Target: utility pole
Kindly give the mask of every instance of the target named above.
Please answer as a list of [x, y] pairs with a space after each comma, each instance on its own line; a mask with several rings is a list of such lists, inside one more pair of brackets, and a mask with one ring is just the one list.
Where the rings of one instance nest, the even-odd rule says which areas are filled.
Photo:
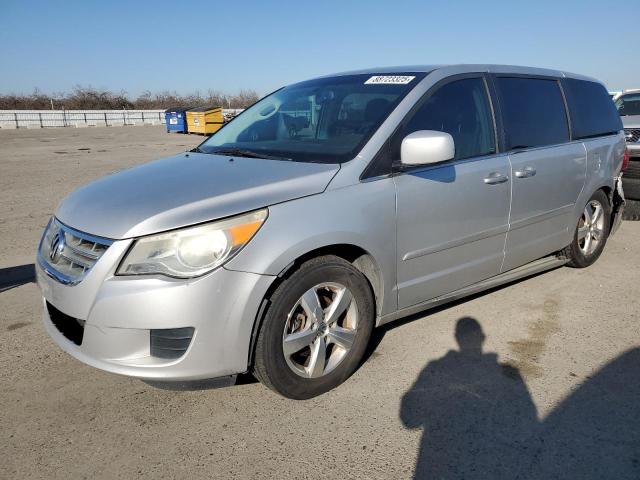
[[54, 106], [52, 98], [50, 98], [51, 106], [51, 110], [54, 110]]

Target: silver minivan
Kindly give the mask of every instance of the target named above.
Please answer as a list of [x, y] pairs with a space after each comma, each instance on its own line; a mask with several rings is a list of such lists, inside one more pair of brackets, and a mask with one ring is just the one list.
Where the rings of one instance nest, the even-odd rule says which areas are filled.
[[38, 250], [37, 277], [43, 294], [44, 326], [57, 344], [74, 357], [99, 369], [158, 382], [186, 382], [216, 378], [229, 382], [247, 371], [284, 396], [301, 400], [323, 393], [345, 381], [361, 363], [373, 328], [403, 316], [564, 264], [581, 269], [595, 262], [618, 223], [624, 202], [619, 178], [626, 156], [621, 120], [603, 85], [593, 79], [558, 71], [509, 66], [465, 65], [383, 68], [332, 75], [287, 86], [263, 98], [192, 151], [109, 175], [73, 192], [60, 204], [45, 230]]

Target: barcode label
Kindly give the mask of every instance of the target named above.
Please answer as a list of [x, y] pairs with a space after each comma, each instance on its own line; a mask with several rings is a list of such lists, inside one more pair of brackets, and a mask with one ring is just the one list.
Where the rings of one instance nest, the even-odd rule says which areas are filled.
[[382, 75], [377, 76], [373, 76], [368, 79], [364, 84], [407, 84], [411, 82], [416, 76], [404, 76]]

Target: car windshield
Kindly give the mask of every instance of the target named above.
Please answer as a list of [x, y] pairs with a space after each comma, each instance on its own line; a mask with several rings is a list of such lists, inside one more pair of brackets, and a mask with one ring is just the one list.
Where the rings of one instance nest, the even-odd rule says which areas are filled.
[[201, 152], [227, 155], [324, 163], [343, 163], [353, 158], [398, 103], [426, 74], [422, 73], [396, 73], [376, 75], [370, 74], [328, 77], [295, 84], [281, 89], [259, 101], [221, 129], [196, 149]]
[[621, 116], [625, 116], [640, 115], [640, 93], [635, 93], [633, 94], [627, 94], [620, 97], [615, 101], [616, 108]]

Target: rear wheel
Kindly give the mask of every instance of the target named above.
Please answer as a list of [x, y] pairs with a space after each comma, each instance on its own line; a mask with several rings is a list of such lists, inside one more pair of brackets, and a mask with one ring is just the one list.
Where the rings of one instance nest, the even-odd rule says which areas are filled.
[[584, 268], [590, 266], [598, 259], [602, 252], [606, 243], [609, 233], [611, 212], [611, 208], [608, 197], [602, 190], [598, 190], [593, 195], [584, 208], [583, 212], [577, 223], [572, 243], [561, 252], [562, 255], [569, 259], [568, 265], [577, 268]]
[[273, 294], [256, 342], [254, 373], [263, 384], [288, 398], [305, 399], [324, 393], [345, 381], [356, 369], [364, 354], [374, 324], [374, 301], [369, 284], [363, 274], [347, 261], [335, 256], [323, 256], [306, 262], [277, 288]]

